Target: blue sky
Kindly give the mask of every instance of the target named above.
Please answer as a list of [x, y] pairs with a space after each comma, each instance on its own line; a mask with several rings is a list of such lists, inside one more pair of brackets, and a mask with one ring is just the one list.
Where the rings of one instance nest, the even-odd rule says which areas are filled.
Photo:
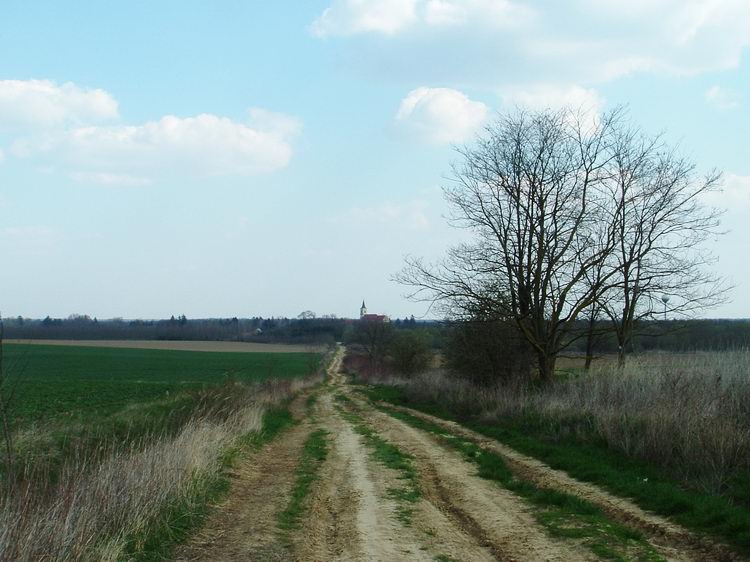
[[440, 187], [454, 157], [452, 145], [469, 141], [493, 115], [519, 105], [540, 108], [571, 104], [598, 111], [627, 103], [633, 120], [652, 132], [664, 130], [703, 170], [717, 167], [725, 172], [725, 191], [710, 202], [727, 208], [723, 226], [731, 232], [715, 245], [719, 271], [735, 284], [731, 302], [708, 315], [750, 318], [750, 266], [746, 256], [750, 233], [750, 167], [747, 132], [750, 128], [750, 75], [745, 54], [750, 43], [750, 4], [742, 0], [572, 0], [568, 2], [495, 0], [328, 0], [296, 2], [174, 1], [115, 3], [5, 0], [0, 19], [0, 251], [3, 257], [0, 308], [5, 315], [64, 316], [73, 313], [110, 317], [297, 315], [302, 309], [353, 317], [364, 296], [372, 312], [422, 316], [426, 307], [403, 299], [404, 289], [389, 281], [408, 253], [435, 259], [462, 235], [446, 227]]

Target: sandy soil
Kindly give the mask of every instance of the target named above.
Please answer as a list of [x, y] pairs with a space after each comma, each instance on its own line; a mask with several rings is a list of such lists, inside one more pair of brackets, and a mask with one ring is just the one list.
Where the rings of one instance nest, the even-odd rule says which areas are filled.
[[213, 352], [229, 352], [250, 353], [257, 352], [280, 353], [313, 352], [320, 352], [322, 348], [314, 346], [278, 344], [252, 343], [246, 342], [208, 341], [178, 341], [144, 340], [25, 340], [5, 339], [4, 343], [10, 344], [51, 345], [120, 348], [196, 351]]
[[[216, 508], [203, 530], [178, 552], [178, 560], [402, 561], [462, 560], [467, 561], [580, 561], [597, 559], [579, 541], [552, 537], [535, 519], [532, 506], [506, 489], [477, 476], [476, 467], [444, 444], [437, 436], [412, 427], [372, 407], [339, 374], [341, 352], [331, 366], [327, 383], [319, 392], [314, 408], [305, 409], [303, 396], [294, 401], [294, 413], [302, 422], [244, 462], [235, 472], [229, 500]], [[644, 512], [626, 500], [616, 498], [593, 486], [577, 482], [565, 474], [451, 423], [431, 418], [451, 432], [472, 440], [504, 456], [514, 472], [541, 485], [575, 493], [602, 506], [612, 518], [644, 532], [653, 546], [667, 560], [728, 560], [720, 547], [703, 542], [672, 523]], [[292, 533], [281, 533], [276, 527], [277, 514], [285, 507], [304, 440], [317, 427], [328, 431], [329, 455], [309, 496], [302, 528]], [[355, 430], [346, 411], [353, 412], [381, 438], [413, 457], [422, 497], [414, 505], [410, 524], [397, 518], [399, 505], [388, 491], [403, 485], [399, 473], [376, 462], [363, 438]], [[346, 405], [336, 404], [335, 393], [344, 393], [351, 399]]]

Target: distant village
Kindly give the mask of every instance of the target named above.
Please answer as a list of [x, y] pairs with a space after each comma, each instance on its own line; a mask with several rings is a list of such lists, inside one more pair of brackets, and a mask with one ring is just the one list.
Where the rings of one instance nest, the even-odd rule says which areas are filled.
[[387, 315], [377, 314], [368, 313], [368, 312], [364, 299], [360, 309], [360, 321], [371, 322], [389, 323], [390, 319]]

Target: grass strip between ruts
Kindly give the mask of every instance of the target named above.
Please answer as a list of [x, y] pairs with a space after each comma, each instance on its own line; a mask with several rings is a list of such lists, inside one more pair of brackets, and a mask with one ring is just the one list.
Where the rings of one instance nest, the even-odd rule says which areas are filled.
[[327, 440], [328, 432], [322, 429], [317, 429], [310, 434], [304, 443], [302, 453], [295, 474], [295, 480], [287, 507], [278, 515], [277, 523], [279, 528], [284, 531], [294, 530], [300, 527], [301, 519], [306, 507], [306, 501], [313, 484], [318, 479], [320, 468], [328, 455], [328, 444]]
[[[388, 490], [389, 496], [397, 502], [397, 519], [406, 525], [410, 525], [413, 517], [413, 506], [421, 497], [421, 489], [419, 483], [419, 477], [413, 462], [413, 457], [377, 435], [375, 431], [366, 424], [362, 417], [355, 413], [349, 408], [340, 407], [339, 411], [352, 425], [355, 431], [363, 437], [366, 445], [371, 449], [373, 458], [381, 464], [399, 473], [399, 479], [403, 482], [402, 486], [392, 487]], [[352, 404], [348, 397], [338, 393], [335, 398], [342, 405], [351, 406]]]

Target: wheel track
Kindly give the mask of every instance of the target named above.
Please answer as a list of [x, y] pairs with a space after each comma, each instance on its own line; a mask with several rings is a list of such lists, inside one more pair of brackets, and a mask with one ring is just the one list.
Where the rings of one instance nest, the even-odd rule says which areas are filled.
[[554, 469], [536, 459], [524, 455], [496, 441], [453, 422], [405, 407], [379, 402], [379, 406], [408, 414], [442, 427], [446, 432], [474, 442], [481, 448], [501, 456], [515, 475], [540, 487], [556, 489], [575, 495], [597, 505], [613, 520], [644, 533], [653, 546], [669, 560], [679, 561], [722, 562], [734, 562], [742, 560], [725, 545], [697, 535], [669, 520], [644, 510], [627, 499], [615, 496], [594, 485], [576, 480], [563, 471]]

